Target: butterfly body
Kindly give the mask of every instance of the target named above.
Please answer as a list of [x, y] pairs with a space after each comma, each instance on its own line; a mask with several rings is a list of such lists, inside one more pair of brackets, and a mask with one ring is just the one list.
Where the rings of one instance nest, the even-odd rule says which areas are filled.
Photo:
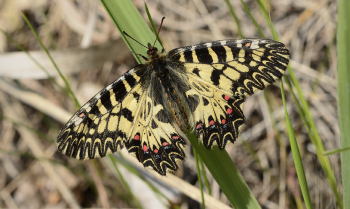
[[120, 149], [125, 145], [129, 152], [134, 155], [146, 167], [150, 167], [165, 176], [167, 170], [178, 170], [177, 160], [183, 160], [185, 156], [183, 149], [186, 144], [182, 132], [194, 129], [198, 138], [206, 147], [210, 148], [215, 145], [222, 149], [230, 142], [234, 142], [243, 126], [244, 120], [242, 109], [244, 98], [264, 88], [282, 76], [289, 60], [289, 52], [283, 44], [271, 40], [253, 39], [225, 40], [174, 49], [167, 53], [159, 53], [157, 49], [148, 44], [146, 63], [138, 65], [101, 91], [80, 109], [68, 122], [60, 132], [57, 140], [58, 148], [63, 154], [80, 159], [90, 159], [107, 155]]

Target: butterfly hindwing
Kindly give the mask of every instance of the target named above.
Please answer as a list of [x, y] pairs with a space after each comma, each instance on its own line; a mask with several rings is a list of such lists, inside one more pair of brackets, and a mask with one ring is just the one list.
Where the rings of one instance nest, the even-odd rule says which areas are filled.
[[126, 144], [126, 147], [131, 154], [135, 155], [140, 162], [146, 167], [150, 167], [162, 175], [165, 175], [168, 169], [174, 171], [178, 169], [177, 160], [183, 160], [185, 156], [183, 149], [185, 142], [175, 129], [173, 125], [169, 114], [166, 109], [166, 105], [163, 99], [153, 99], [152, 94], [151, 85], [148, 91], [144, 93], [144, 94], [140, 108], [137, 112], [137, 117], [136, 117], [132, 128], [130, 132], [130, 137]]
[[194, 126], [198, 139], [201, 140], [206, 147], [210, 148], [214, 145], [218, 145], [220, 149], [226, 148], [225, 147], [228, 142], [234, 142], [238, 136], [244, 124], [244, 117], [242, 109], [243, 108], [244, 98], [238, 98], [234, 99], [229, 96], [220, 90], [211, 87], [203, 82], [190, 78], [189, 82], [192, 89], [186, 92], [187, 98], [192, 97], [198, 98], [198, 104], [193, 113]]

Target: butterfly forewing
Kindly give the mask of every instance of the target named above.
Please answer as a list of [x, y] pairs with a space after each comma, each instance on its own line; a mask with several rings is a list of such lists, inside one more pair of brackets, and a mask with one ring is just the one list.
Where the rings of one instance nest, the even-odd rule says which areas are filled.
[[289, 51], [282, 43], [271, 40], [263, 39], [245, 39], [241, 40], [225, 40], [182, 48], [172, 50], [169, 54], [176, 60], [184, 63], [184, 67], [189, 75], [193, 75], [222, 90], [236, 96], [248, 96], [274, 82], [283, 75], [289, 61]]

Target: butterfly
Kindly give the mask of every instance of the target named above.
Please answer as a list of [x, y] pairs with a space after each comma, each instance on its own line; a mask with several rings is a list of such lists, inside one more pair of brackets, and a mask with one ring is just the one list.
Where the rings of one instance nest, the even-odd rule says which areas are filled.
[[79, 109], [60, 131], [57, 140], [58, 150], [67, 156], [82, 160], [104, 157], [121, 149], [125, 146], [130, 154], [134, 155], [144, 166], [153, 169], [161, 175], [166, 175], [166, 171], [174, 171], [178, 169], [177, 161], [185, 158], [184, 147], [186, 143], [184, 132], [194, 130], [199, 140], [208, 148], [216, 145], [221, 149], [225, 148], [226, 144], [236, 140], [244, 123], [244, 115], [242, 109], [245, 98], [264, 88], [283, 76], [289, 61], [289, 50], [282, 43], [266, 39], [242, 39], [240, 40], [223, 40], [173, 49], [167, 53], [160, 51], [149, 43], [145, 64], [140, 64], [131, 69], [98, 93]]

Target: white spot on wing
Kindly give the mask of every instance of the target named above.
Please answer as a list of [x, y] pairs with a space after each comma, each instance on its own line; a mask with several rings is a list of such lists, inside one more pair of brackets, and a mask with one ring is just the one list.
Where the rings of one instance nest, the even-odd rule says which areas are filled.
[[224, 41], [220, 41], [221, 45], [226, 45], [226, 40], [222, 40]]
[[132, 69], [127, 73], [130, 74], [134, 73], [135, 69], [134, 67], [133, 69]]
[[255, 49], [259, 48], [258, 43], [260, 42], [258, 40], [254, 40], [251, 45], [250, 47], [251, 49]]
[[106, 90], [108, 91], [112, 88], [113, 84], [113, 83], [109, 85], [106, 87]]
[[83, 106], [82, 107], [81, 109], [85, 109], [84, 110], [88, 107], [89, 107], [89, 105], [91, 104], [87, 103]]
[[78, 120], [75, 120], [74, 125], [75, 123], [75, 126], [81, 125], [79, 124], [84, 120], [82, 118], [78, 117], [77, 116]]
[[96, 94], [94, 98], [97, 100], [100, 99], [101, 95], [99, 92], [97, 95]]
[[207, 47], [211, 47], [212, 45], [212, 43], [207, 43], [205, 44]]

